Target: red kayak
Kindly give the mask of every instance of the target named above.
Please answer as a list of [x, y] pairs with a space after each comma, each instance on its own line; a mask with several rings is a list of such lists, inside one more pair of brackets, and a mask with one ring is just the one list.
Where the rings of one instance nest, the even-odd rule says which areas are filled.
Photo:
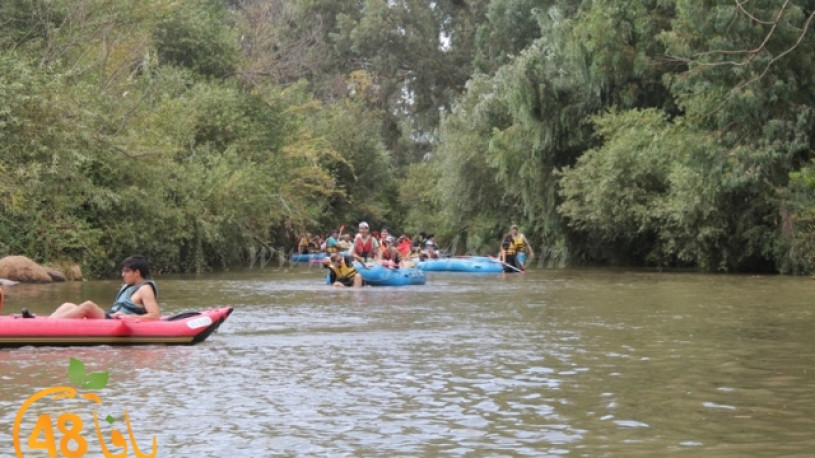
[[0, 347], [41, 346], [110, 345], [145, 345], [149, 344], [190, 345], [202, 342], [223, 323], [232, 311], [232, 307], [223, 307], [199, 312], [189, 312], [166, 317], [153, 321], [133, 321], [113, 319], [64, 319], [44, 317], [24, 318], [17, 316], [0, 316]]

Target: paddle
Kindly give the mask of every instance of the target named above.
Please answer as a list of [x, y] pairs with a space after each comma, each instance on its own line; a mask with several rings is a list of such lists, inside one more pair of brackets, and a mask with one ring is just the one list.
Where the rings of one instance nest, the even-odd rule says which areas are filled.
[[493, 257], [494, 256], [488, 256], [489, 258], [495, 262], [501, 263], [502, 265], [510, 268], [516, 271], [516, 272], [523, 273], [524, 271], [512, 265]]

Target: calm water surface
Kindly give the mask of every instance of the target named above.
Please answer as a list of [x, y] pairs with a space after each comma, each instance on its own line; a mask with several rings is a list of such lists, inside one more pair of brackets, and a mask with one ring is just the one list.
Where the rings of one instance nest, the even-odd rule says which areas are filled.
[[[232, 304], [236, 311], [206, 343], [192, 347], [26, 348], [0, 351], [0, 456], [12, 456], [11, 426], [21, 403], [39, 389], [67, 383], [68, 358], [82, 359], [89, 371], [110, 371], [109, 385], [98, 393], [103, 399], [100, 416], [128, 411], [143, 450], [155, 435], [161, 457], [341, 456], [708, 456], [814, 456], [815, 444], [815, 282], [807, 278], [732, 276], [599, 270], [534, 270], [522, 275], [431, 274], [425, 287], [336, 289], [324, 285], [324, 271], [306, 268], [268, 269], [194, 277], [159, 277], [160, 302], [167, 313]], [[7, 314], [25, 307], [44, 314], [62, 302], [88, 298], [108, 305], [119, 285], [114, 281], [7, 287]]]

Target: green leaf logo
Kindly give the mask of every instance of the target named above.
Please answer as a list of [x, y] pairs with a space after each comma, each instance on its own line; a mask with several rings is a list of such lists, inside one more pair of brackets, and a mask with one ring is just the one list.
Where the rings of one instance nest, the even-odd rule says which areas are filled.
[[97, 372], [86, 375], [83, 388], [91, 390], [99, 390], [103, 388], [107, 385], [109, 376], [107, 372]]
[[79, 360], [74, 358], [70, 358], [68, 373], [68, 377], [71, 383], [79, 386], [85, 389], [94, 390], [99, 390], [103, 388], [107, 385], [109, 377], [109, 372], [99, 372], [91, 373], [86, 375], [86, 371], [84, 363]]
[[68, 373], [68, 378], [72, 384], [81, 386], [83, 384], [85, 372], [85, 367], [84, 363], [79, 360], [74, 358], [70, 358]]

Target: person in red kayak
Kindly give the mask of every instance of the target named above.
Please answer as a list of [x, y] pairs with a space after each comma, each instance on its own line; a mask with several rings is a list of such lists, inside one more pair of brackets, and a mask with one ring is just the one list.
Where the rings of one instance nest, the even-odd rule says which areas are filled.
[[157, 288], [154, 282], [149, 279], [149, 265], [143, 256], [130, 256], [123, 261], [121, 273], [124, 284], [117, 295], [111, 308], [107, 312], [91, 301], [86, 301], [80, 304], [66, 303], [59, 306], [49, 317], [54, 318], [78, 318], [101, 319], [107, 318], [127, 320], [135, 319], [142, 321], [158, 320], [160, 316], [159, 306], [157, 302]]

